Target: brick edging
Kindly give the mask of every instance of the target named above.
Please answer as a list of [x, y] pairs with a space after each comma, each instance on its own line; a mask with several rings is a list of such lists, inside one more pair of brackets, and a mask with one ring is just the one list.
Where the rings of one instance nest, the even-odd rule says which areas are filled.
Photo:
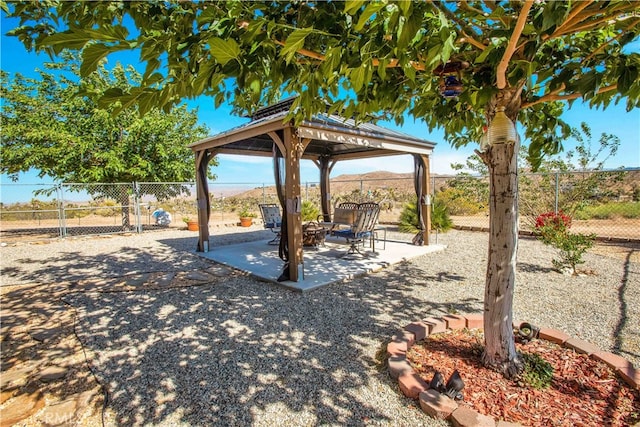
[[[404, 395], [413, 399], [419, 399], [422, 411], [435, 418], [452, 420], [457, 426], [463, 421], [476, 420], [469, 425], [485, 425], [497, 422], [492, 418], [481, 414], [465, 406], [460, 406], [452, 399], [434, 390], [429, 388], [429, 384], [416, 373], [407, 360], [406, 353], [415, 343], [433, 334], [451, 330], [483, 328], [483, 314], [468, 314], [466, 315], [446, 315], [439, 318], [431, 317], [406, 325], [400, 333], [393, 336], [387, 347], [388, 367], [391, 377], [397, 380], [400, 388]], [[633, 388], [640, 389], [640, 369], [634, 368], [633, 364], [621, 356], [608, 352], [603, 351], [594, 345], [580, 339], [572, 337], [561, 331], [548, 328], [540, 328], [539, 338], [573, 349], [579, 353], [587, 354], [590, 358], [603, 362], [611, 368], [628, 384]], [[497, 425], [519, 425], [499, 421]], [[514, 327], [521, 325], [514, 322]]]

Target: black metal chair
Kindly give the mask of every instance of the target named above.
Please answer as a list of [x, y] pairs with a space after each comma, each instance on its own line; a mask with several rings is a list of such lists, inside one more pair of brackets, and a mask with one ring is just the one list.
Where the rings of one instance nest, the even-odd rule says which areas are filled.
[[280, 211], [280, 207], [276, 204], [259, 204], [260, 209], [265, 229], [269, 229], [277, 235], [273, 239], [268, 242], [268, 244], [273, 245], [278, 245], [281, 237], [282, 216]]
[[365, 256], [359, 249], [359, 245], [364, 245], [365, 239], [371, 239], [373, 232], [378, 220], [380, 209], [378, 203], [366, 202], [357, 205], [355, 222], [348, 229], [336, 230], [332, 233], [336, 236], [346, 238], [347, 242], [350, 246], [349, 250], [342, 256], [345, 257], [351, 255], [359, 254]]

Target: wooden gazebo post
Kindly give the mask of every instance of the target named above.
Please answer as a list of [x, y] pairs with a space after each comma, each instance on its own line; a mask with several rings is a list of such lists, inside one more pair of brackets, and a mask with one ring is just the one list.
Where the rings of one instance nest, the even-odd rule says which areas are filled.
[[310, 142], [307, 139], [304, 144], [298, 136], [294, 134], [292, 127], [287, 127], [283, 129], [284, 141], [284, 145], [286, 149], [285, 162], [285, 195], [286, 203], [285, 207], [286, 211], [287, 221], [289, 256], [289, 279], [297, 282], [302, 274], [303, 260], [301, 207], [302, 201], [300, 187], [300, 162], [305, 146]]

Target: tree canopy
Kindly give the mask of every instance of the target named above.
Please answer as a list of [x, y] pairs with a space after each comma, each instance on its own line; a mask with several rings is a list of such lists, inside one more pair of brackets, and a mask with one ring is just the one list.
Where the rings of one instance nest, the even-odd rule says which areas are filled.
[[138, 115], [135, 106], [127, 107], [121, 115], [114, 116], [109, 112], [120, 105], [102, 105], [103, 109], [93, 100], [112, 88], [129, 89], [139, 76], [134, 69], [116, 65], [111, 72], [102, 67], [81, 79], [74, 79], [62, 71], [79, 71], [71, 57], [64, 63], [47, 65], [48, 71], [39, 71], [39, 78], [27, 78], [21, 75], [11, 76], [3, 71], [0, 76], [3, 104], [1, 114], [3, 126], [1, 161], [1, 172], [11, 175], [34, 168], [39, 171], [40, 176], [49, 176], [61, 181], [80, 183], [110, 183], [140, 181], [155, 182], [169, 182], [194, 180], [193, 155], [187, 144], [205, 136], [208, 128], [198, 124], [196, 111], [188, 111], [185, 106], [178, 106], [169, 114], [153, 108], [143, 118]]
[[[373, 115], [402, 121], [406, 112], [427, 122], [430, 128], [444, 127], [447, 139], [456, 146], [478, 140], [498, 101], [495, 95], [509, 87], [516, 95], [505, 101], [510, 118], [523, 122], [533, 164], [539, 162], [541, 154], [557, 152], [571, 130], [559, 117], [568, 102], [581, 97], [597, 108], [626, 99], [628, 109], [637, 107], [640, 99], [640, 54], [623, 50], [637, 39], [640, 22], [635, 1], [591, 1], [569, 2], [541, 1], [398, 2], [354, 0], [343, 2], [91, 2], [42, 2], [12, 4], [11, 16], [19, 16], [24, 24], [12, 31], [29, 49], [46, 50], [56, 55], [65, 48], [82, 50], [82, 74], [92, 73], [109, 53], [124, 50], [138, 50], [146, 68], [139, 85], [126, 90], [113, 90], [103, 93], [103, 102], [118, 99], [126, 106], [138, 104], [143, 113], [154, 106], [169, 107], [182, 99], [211, 94], [217, 104], [230, 100], [239, 111], [248, 111], [279, 98], [284, 93], [300, 94], [292, 112], [299, 119], [327, 108], [367, 120]], [[457, 98], [447, 100], [439, 95], [442, 64], [456, 60], [470, 65], [460, 75], [465, 90]]]

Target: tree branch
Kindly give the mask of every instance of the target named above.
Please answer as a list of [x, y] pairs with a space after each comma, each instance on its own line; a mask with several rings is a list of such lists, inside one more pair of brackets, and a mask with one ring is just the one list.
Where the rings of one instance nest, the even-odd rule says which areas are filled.
[[[314, 59], [321, 61], [323, 61], [327, 58], [321, 54], [307, 49], [301, 48], [296, 51], [298, 54]], [[424, 65], [417, 61], [410, 61], [411, 66], [418, 71], [425, 71]], [[399, 63], [398, 59], [391, 59], [389, 63], [385, 68], [394, 68], [399, 67]], [[376, 58], [372, 58], [372, 65], [376, 67], [380, 64], [380, 60]], [[281, 46], [285, 46], [284, 42], [278, 40], [274, 40], [274, 43]]]
[[[583, 64], [588, 61], [592, 58], [605, 47], [609, 44], [615, 41], [620, 39], [622, 36], [626, 34], [626, 32], [622, 30], [617, 36], [610, 39], [603, 43], [590, 54], [585, 58], [584, 58], [582, 62]], [[640, 22], [640, 19], [636, 19], [636, 20], [631, 22], [629, 26], [627, 26], [627, 29], [635, 25], [639, 22]]]
[[[557, 90], [555, 91], [543, 96], [537, 100], [522, 104], [521, 109], [528, 108], [541, 103], [553, 101], [557, 101], [577, 99], [583, 97], [583, 94], [579, 93], [576, 93], [564, 95], [556, 95], [559, 91]], [[612, 85], [600, 89], [595, 93], [598, 94], [604, 93], [606, 92], [617, 89], [617, 84]]]
[[496, 4], [495, 0], [484, 0], [483, 2], [485, 6], [491, 10], [492, 12], [496, 10]]
[[549, 38], [553, 38], [555, 34], [561, 32], [562, 28], [572, 24], [571, 22], [577, 15], [591, 4], [594, 0], [583, 0], [585, 1], [578, 2], [576, 7], [572, 10], [564, 21], [564, 22], [559, 25], [554, 32]]
[[469, 35], [463, 31], [465, 30], [462, 30], [462, 34], [464, 38], [464, 40], [473, 46], [483, 51], [488, 47], [476, 40], [472, 37], [468, 36]]
[[464, 9], [473, 13], [475, 13], [479, 15], [484, 16], [486, 12], [475, 8], [471, 6], [467, 3], [467, 0], [462, 0], [464, 1], [460, 2], [460, 6]]
[[[302, 48], [297, 50], [297, 54], [298, 53], [304, 56], [305, 56], [322, 61], [326, 60], [325, 59], [325, 56], [321, 54], [307, 49]], [[281, 46], [285, 46], [285, 42], [280, 41], [278, 40], [274, 40], [274, 43]]]
[[525, 26], [529, 12], [533, 3], [533, 0], [526, 0], [520, 13], [514, 29], [506, 49], [501, 60], [496, 69], [497, 79], [497, 85], [498, 89], [504, 89], [506, 86], [506, 71], [510, 60], [516, 48], [519, 39]]
[[[551, 35], [543, 38], [544, 41], [571, 33], [574, 33], [597, 27], [604, 23], [611, 21], [619, 21], [632, 18], [637, 15], [625, 15], [629, 13], [635, 13], [636, 9], [633, 4], [626, 7], [624, 7], [619, 10], [617, 10], [612, 14], [603, 16], [599, 14], [600, 10], [592, 11], [588, 11], [575, 17], [570, 24], [564, 24], [560, 27]], [[597, 18], [588, 22], [586, 21], [590, 18]]]
[[476, 34], [472, 27], [468, 26], [465, 22], [461, 20], [445, 7], [441, 7], [432, 3], [428, 3], [435, 9], [443, 12], [447, 17], [449, 19], [456, 23], [460, 28], [461, 32], [469, 43], [483, 51], [487, 46], [476, 40], [471, 36], [468, 35], [472, 33], [475, 37]]
[[603, 23], [608, 22], [612, 20], [617, 20], [620, 18], [616, 17], [605, 16], [603, 17], [576, 27], [567, 28], [570, 32], [575, 33], [591, 29], [599, 26]]

